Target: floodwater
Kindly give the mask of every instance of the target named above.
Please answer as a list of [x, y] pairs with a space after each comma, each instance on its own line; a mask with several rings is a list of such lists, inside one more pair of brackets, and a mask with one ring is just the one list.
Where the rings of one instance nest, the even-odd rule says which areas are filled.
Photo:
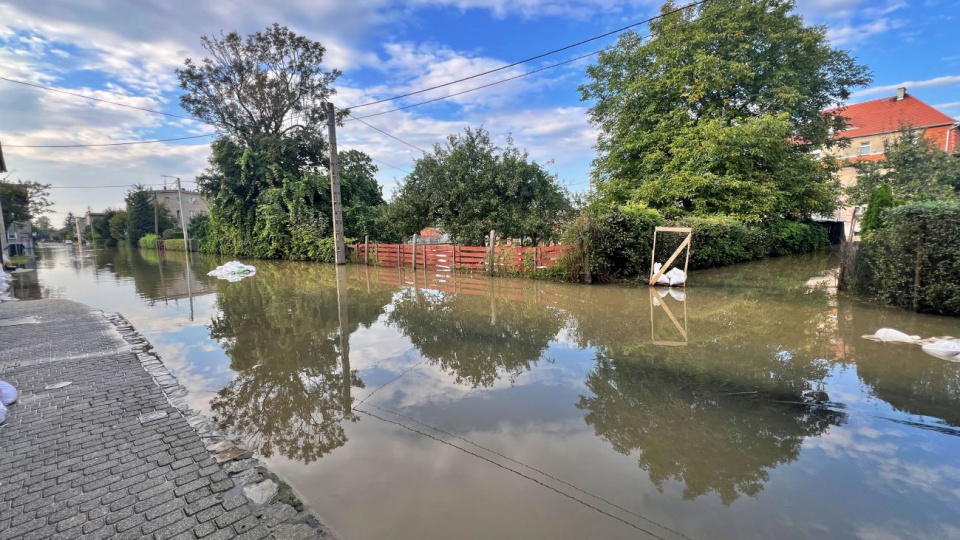
[[575, 285], [369, 267], [258, 261], [258, 274], [235, 284], [205, 275], [220, 260], [195, 254], [189, 267], [184, 254], [108, 249], [80, 253], [76, 246], [43, 247], [38, 273], [21, 275], [15, 293], [22, 297], [59, 297], [122, 313], [149, 339], [188, 391], [192, 406], [211, 415], [252, 445], [345, 540], [449, 538], [470, 539], [947, 538], [960, 538], [960, 365], [928, 356], [915, 346], [877, 343], [861, 338], [884, 326], [923, 336], [960, 335], [960, 321], [871, 306], [813, 285], [836, 263], [828, 254], [786, 258], [692, 274], [687, 291], [651, 291], [645, 287]]

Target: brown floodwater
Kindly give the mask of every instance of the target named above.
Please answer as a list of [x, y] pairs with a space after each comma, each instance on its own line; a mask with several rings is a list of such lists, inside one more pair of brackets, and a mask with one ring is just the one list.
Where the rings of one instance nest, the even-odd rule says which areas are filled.
[[861, 338], [884, 326], [927, 337], [960, 334], [960, 320], [876, 307], [816, 285], [837, 263], [829, 253], [777, 259], [691, 274], [687, 290], [668, 291], [621, 285], [589, 286], [371, 267], [256, 261], [257, 274], [234, 284], [205, 275], [222, 260], [202, 255], [168, 254], [122, 249], [80, 250], [75, 246], [42, 247], [38, 273], [21, 275], [13, 287], [20, 298], [64, 297], [123, 314], [149, 339], [189, 393], [190, 405], [212, 416], [250, 444], [343, 539], [646, 538], [960, 538], [960, 365], [926, 355], [917, 346], [879, 343]]

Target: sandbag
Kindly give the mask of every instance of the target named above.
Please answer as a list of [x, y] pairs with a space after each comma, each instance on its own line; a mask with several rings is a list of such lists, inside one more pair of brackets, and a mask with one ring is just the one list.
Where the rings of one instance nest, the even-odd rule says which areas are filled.
[[682, 271], [677, 268], [673, 268], [664, 274], [668, 279], [670, 286], [674, 286], [683, 285], [686, 279], [686, 274]]
[[931, 343], [925, 344], [921, 347], [924, 352], [935, 357], [954, 362], [960, 362], [960, 343], [954, 341], [944, 340], [938, 340]]
[[236, 282], [246, 277], [251, 276], [256, 274], [256, 267], [250, 265], [246, 265], [237, 261], [231, 261], [207, 273], [207, 275], [232, 282]]
[[881, 328], [872, 335], [862, 335], [863, 338], [881, 342], [896, 343], [914, 343], [922, 338], [916, 335], [909, 335], [897, 330], [889, 328]]
[[10, 405], [17, 401], [18, 395], [16, 388], [8, 382], [0, 380], [0, 404], [5, 405]]
[[[659, 277], [656, 283], [659, 285], [669, 285], [670, 283], [666, 273], [665, 273]], [[661, 263], [654, 263], [654, 275], [660, 272], [662, 265]]]
[[1, 402], [0, 404], [0, 424], [4, 424], [7, 414], [7, 409]]

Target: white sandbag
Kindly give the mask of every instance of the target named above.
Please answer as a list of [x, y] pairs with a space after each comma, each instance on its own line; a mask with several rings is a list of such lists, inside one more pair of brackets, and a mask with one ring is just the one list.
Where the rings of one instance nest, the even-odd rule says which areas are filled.
[[18, 397], [18, 393], [15, 387], [8, 382], [0, 380], [0, 404], [5, 405], [10, 405], [17, 401]]
[[676, 300], [680, 302], [685, 302], [685, 291], [681, 289], [674, 289], [672, 288], [668, 290], [670, 296]]
[[960, 342], [945, 340], [938, 340], [931, 343], [925, 344], [921, 347], [924, 353], [949, 361], [960, 362]]
[[897, 330], [889, 328], [880, 328], [875, 334], [862, 336], [863, 338], [881, 342], [896, 343], [914, 343], [922, 338], [916, 335], [909, 335]]
[[[657, 281], [657, 284], [662, 285], [670, 285], [669, 279], [666, 274], [661, 275]], [[661, 263], [654, 263], [654, 275], [660, 272], [662, 265]]]
[[0, 424], [4, 424], [7, 414], [7, 410], [5, 406], [1, 403], [0, 404]]
[[207, 273], [207, 275], [232, 282], [236, 282], [246, 277], [251, 276], [256, 274], [256, 267], [250, 265], [246, 265], [237, 261], [231, 261]]
[[682, 271], [677, 268], [673, 268], [665, 274], [669, 281], [669, 285], [671, 286], [684, 285], [686, 278], [686, 274]]

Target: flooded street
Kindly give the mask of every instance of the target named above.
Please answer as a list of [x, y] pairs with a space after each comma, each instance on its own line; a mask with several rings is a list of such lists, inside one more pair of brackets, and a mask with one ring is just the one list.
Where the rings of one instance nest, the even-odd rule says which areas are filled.
[[925, 337], [960, 334], [960, 321], [871, 306], [807, 283], [836, 265], [829, 254], [784, 258], [692, 274], [687, 291], [650, 291], [647, 287], [589, 286], [347, 265], [344, 269], [313, 263], [256, 261], [257, 274], [234, 284], [205, 275], [223, 260], [201, 254], [167, 253], [121, 249], [84, 250], [71, 246], [42, 247], [38, 273], [19, 275], [13, 290], [19, 298], [65, 298], [123, 314], [152, 344], [189, 393], [188, 401], [248, 442], [344, 540], [450, 538], [623, 538], [960, 538], [960, 365], [925, 355], [917, 346], [876, 343], [860, 337], [886, 326]]

